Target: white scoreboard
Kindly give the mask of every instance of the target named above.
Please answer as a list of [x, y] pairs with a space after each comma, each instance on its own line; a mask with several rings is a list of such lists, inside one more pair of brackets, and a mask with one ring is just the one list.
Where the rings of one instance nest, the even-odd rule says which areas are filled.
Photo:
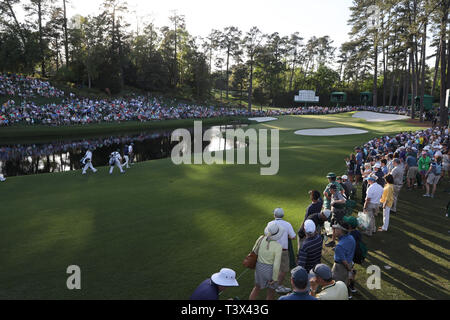
[[319, 102], [319, 97], [315, 96], [315, 91], [311, 90], [300, 90], [298, 95], [295, 96], [294, 99], [295, 102]]

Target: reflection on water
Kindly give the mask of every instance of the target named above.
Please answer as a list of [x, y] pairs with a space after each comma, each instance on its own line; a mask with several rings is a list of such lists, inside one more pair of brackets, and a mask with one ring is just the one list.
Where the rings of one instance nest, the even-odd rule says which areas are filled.
[[[172, 130], [161, 131], [143, 132], [138, 134], [77, 140], [55, 141], [51, 143], [33, 144], [0, 145], [0, 172], [7, 176], [12, 176], [45, 173], [61, 172], [81, 169], [82, 165], [80, 161], [88, 148], [96, 148], [93, 152], [93, 167], [107, 165], [110, 153], [118, 149], [122, 152], [125, 146], [134, 143], [133, 162], [139, 162], [170, 157], [172, 149], [178, 142], [170, 142]], [[236, 142], [222, 138], [222, 134], [226, 129], [242, 127], [243, 126], [216, 126], [211, 128], [213, 133], [211, 142], [203, 142], [203, 150], [210, 152], [225, 150], [235, 148], [246, 147]], [[192, 138], [192, 153], [194, 145], [194, 139], [193, 130], [190, 130]]]

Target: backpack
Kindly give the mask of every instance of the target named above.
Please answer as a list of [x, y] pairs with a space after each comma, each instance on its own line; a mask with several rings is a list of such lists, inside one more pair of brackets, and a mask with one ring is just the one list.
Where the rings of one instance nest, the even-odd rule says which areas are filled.
[[364, 261], [367, 255], [367, 246], [361, 241], [357, 241], [356, 243], [355, 252], [353, 260], [354, 263], [358, 264], [362, 264]]

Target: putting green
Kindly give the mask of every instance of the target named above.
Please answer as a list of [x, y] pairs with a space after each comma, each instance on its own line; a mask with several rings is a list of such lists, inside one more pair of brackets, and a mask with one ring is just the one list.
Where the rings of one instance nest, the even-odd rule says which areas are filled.
[[[383, 123], [368, 123], [349, 114], [322, 116], [285, 116], [276, 121], [250, 126], [254, 128], [280, 128], [280, 170], [277, 176], [260, 176], [259, 165], [175, 165], [168, 159], [136, 164], [123, 175], [108, 176], [106, 167], [94, 175], [82, 176], [80, 171], [8, 178], [7, 182], [0, 184], [1, 205], [0, 220], [0, 299], [187, 299], [198, 284], [222, 267], [233, 268], [239, 275], [244, 271], [241, 262], [272, 217], [274, 207], [284, 207], [287, 219], [298, 230], [309, 202], [307, 191], [316, 188], [322, 192], [326, 184], [326, 172], [344, 173], [344, 158], [358, 145], [374, 137], [419, 128], [402, 121]], [[445, 203], [445, 195], [441, 192], [436, 200], [418, 198], [420, 193], [403, 191], [398, 214], [392, 217], [390, 232], [368, 240], [370, 252], [367, 264], [391, 264], [392, 270], [382, 270], [382, 290], [365, 290], [365, 269], [358, 266], [360, 298], [385, 299], [448, 298], [449, 287], [448, 274], [448, 238], [445, 215], [438, 213]], [[292, 133], [298, 129], [337, 127], [343, 126], [368, 130], [368, 134], [336, 137], [311, 137], [297, 136]], [[237, 296], [247, 299], [253, 284], [253, 272], [247, 272], [239, 279], [240, 287], [225, 291], [221, 298]], [[78, 265], [81, 269], [81, 290], [69, 291], [66, 287], [68, 265]], [[324, 262], [330, 262], [330, 252], [325, 250]]]

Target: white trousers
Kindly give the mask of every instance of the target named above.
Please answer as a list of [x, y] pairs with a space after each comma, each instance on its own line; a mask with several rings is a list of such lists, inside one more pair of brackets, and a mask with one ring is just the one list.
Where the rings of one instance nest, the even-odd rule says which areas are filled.
[[119, 169], [121, 173], [125, 173], [124, 172], [122, 168], [122, 165], [121, 165], [119, 160], [117, 160], [116, 159], [115, 164], [116, 165], [110, 166], [110, 170], [109, 173], [112, 174], [113, 172], [114, 167], [117, 166]]
[[387, 231], [389, 226], [389, 224], [390, 212], [391, 208], [386, 206], [383, 210], [383, 223], [382, 230]]
[[122, 166], [127, 168], [131, 168], [129, 166], [129, 159], [128, 155], [124, 155], [124, 159], [125, 161]]
[[97, 169], [94, 168], [91, 161], [87, 161], [83, 169], [82, 174], [86, 174], [86, 171], [90, 168], [94, 173], [97, 172]]

